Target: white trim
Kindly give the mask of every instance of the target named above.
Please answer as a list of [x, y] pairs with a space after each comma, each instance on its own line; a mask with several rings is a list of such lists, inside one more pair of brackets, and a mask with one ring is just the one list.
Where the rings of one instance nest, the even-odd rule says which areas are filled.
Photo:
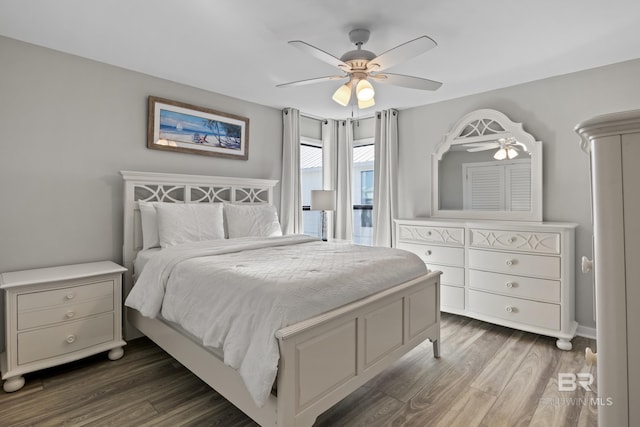
[[590, 339], [597, 339], [596, 328], [589, 327], [581, 325], [578, 325], [578, 327], [576, 331], [576, 335], [579, 336]]

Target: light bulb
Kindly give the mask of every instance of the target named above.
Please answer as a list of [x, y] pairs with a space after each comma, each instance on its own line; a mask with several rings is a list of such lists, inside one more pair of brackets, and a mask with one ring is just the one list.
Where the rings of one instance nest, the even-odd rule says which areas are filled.
[[518, 151], [510, 147], [507, 147], [506, 152], [507, 150], [507, 157], [510, 159], [512, 159], [518, 156]]
[[356, 92], [358, 100], [363, 101], [368, 101], [374, 98], [375, 93], [373, 87], [369, 81], [365, 79], [361, 79], [358, 83], [356, 87]]

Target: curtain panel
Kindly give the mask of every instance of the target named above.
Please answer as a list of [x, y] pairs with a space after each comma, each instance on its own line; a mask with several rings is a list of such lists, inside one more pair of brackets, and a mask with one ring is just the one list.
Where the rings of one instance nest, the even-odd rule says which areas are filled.
[[299, 110], [291, 108], [287, 108], [282, 111], [283, 119], [283, 140], [282, 163], [281, 196], [280, 219], [283, 235], [301, 233], [303, 229], [302, 222], [302, 205], [300, 175], [300, 141]]
[[338, 121], [328, 119], [323, 122], [322, 129], [323, 151], [323, 189], [336, 189], [336, 209], [329, 224], [333, 223], [333, 231], [332, 236], [337, 239], [352, 240], [353, 236], [353, 209], [352, 194], [353, 134], [353, 123], [351, 119]]
[[398, 110], [386, 110], [376, 113], [375, 120], [374, 147], [375, 145], [374, 178], [373, 225], [373, 246], [393, 247], [395, 243], [395, 235], [393, 221], [397, 212], [397, 185], [398, 163]]

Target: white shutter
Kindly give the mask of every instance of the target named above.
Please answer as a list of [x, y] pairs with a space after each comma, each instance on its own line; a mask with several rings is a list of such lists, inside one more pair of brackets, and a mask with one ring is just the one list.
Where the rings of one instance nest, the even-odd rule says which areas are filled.
[[504, 199], [505, 188], [504, 169], [499, 166], [484, 166], [480, 167], [470, 167], [466, 169], [466, 173], [464, 190], [464, 209], [479, 210], [484, 211], [505, 210], [505, 197]]
[[507, 197], [506, 204], [510, 211], [531, 211], [531, 170], [529, 164], [519, 163], [521, 164], [516, 164], [506, 165], [505, 171], [507, 184], [506, 182]]
[[467, 210], [488, 211], [522, 211], [527, 212], [531, 210], [531, 169], [530, 162], [524, 162], [520, 160], [514, 161], [503, 161], [488, 163], [469, 163], [463, 164], [463, 208]]

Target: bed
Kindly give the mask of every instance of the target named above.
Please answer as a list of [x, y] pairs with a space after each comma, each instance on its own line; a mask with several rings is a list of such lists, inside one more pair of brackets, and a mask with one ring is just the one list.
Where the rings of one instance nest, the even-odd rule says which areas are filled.
[[[372, 378], [427, 338], [432, 342], [434, 357], [439, 357], [440, 319], [440, 272], [427, 272], [366, 295], [355, 294], [349, 302], [327, 310], [322, 309], [275, 330], [275, 344], [277, 352], [277, 377], [265, 398], [257, 401], [255, 393], [237, 370], [224, 363], [220, 350], [203, 344], [202, 339], [179, 325], [160, 316], [150, 317], [145, 308], [138, 306], [139, 310], [127, 307], [125, 336], [129, 339], [143, 333], [259, 424], [263, 426], [311, 426], [319, 415]], [[143, 243], [140, 207], [152, 202], [183, 204], [227, 204], [252, 206], [269, 205], [273, 202], [273, 191], [277, 181], [271, 180], [134, 172], [122, 172], [125, 185], [124, 198], [124, 234], [123, 259], [128, 270], [125, 274], [124, 291], [128, 295], [132, 290], [142, 262], [147, 264], [144, 271], [149, 277], [159, 256], [148, 251]], [[228, 256], [219, 254], [221, 246], [249, 245], [246, 251], [231, 250], [232, 256], [254, 256], [269, 260], [265, 246], [277, 245], [289, 258], [293, 252], [304, 253], [300, 248], [341, 253], [340, 258], [353, 252], [354, 264], [370, 261], [385, 262], [376, 252], [359, 252], [356, 247], [336, 246], [302, 236], [283, 236], [266, 239], [248, 237], [217, 242], [197, 242], [184, 251], [197, 256], [188, 262], [202, 262], [202, 256]], [[176, 265], [184, 266], [182, 248], [174, 256]], [[151, 282], [148, 278], [142, 277], [137, 284]], [[246, 260], [236, 261], [236, 265], [246, 266]], [[403, 255], [396, 251], [393, 256]]]

